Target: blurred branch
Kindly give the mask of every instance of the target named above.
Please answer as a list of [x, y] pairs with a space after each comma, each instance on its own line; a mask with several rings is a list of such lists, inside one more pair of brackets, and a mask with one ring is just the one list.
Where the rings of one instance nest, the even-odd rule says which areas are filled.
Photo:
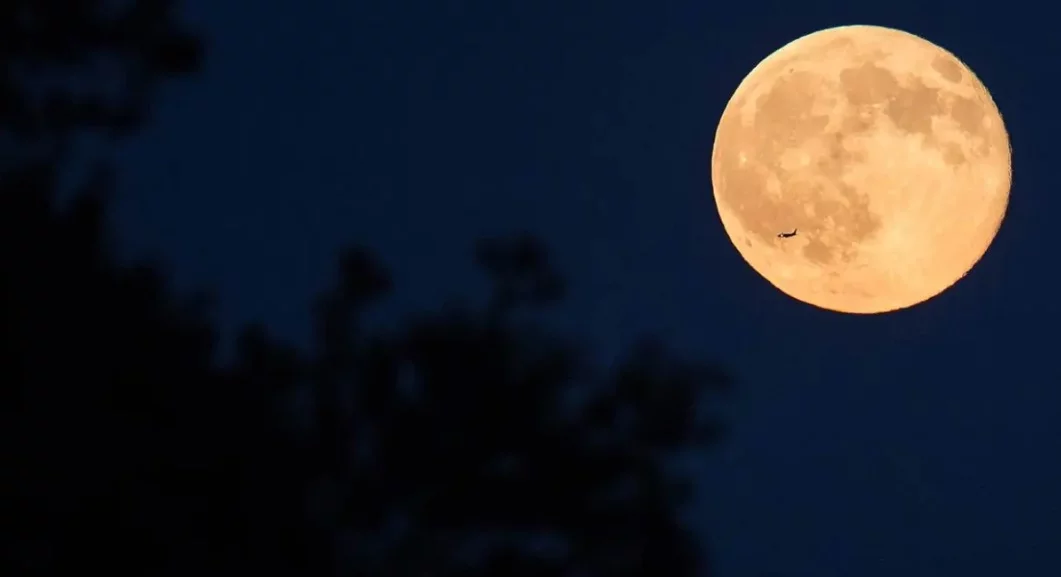
[[200, 68], [203, 58], [202, 40], [177, 23], [175, 0], [134, 0], [119, 2], [100, 0], [8, 0], [0, 9], [0, 170], [7, 170], [32, 159], [57, 162], [68, 154], [72, 137], [79, 133], [96, 132], [118, 138], [139, 128], [148, 114], [156, 85], [161, 81], [189, 75]]

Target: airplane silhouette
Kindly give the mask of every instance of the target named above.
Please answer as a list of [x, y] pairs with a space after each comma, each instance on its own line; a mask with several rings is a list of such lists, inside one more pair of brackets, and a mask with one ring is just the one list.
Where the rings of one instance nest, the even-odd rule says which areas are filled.
[[793, 231], [789, 233], [782, 232], [777, 235], [778, 238], [790, 238], [796, 235], [798, 229], [793, 229]]

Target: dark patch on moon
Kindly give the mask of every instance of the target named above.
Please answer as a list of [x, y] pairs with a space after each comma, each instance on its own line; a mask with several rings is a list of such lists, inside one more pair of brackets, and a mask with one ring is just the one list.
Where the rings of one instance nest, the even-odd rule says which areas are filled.
[[900, 91], [899, 83], [890, 72], [871, 63], [867, 63], [859, 66], [842, 70], [839, 75], [841, 86], [849, 102], [856, 107], [865, 107], [885, 103]]
[[967, 160], [966, 156], [962, 151], [960, 146], [952, 142], [948, 142], [943, 148], [943, 158], [946, 163], [951, 166], [958, 166], [964, 164]]
[[[863, 151], [849, 149], [846, 145], [848, 132], [843, 130], [827, 133], [824, 139], [826, 148], [826, 153], [820, 157], [817, 162], [820, 173], [832, 178], [839, 179], [843, 172], [845, 166], [861, 162], [866, 159], [866, 155]], [[856, 132], [863, 132], [867, 127]]]
[[[803, 251], [804, 257], [817, 264], [826, 265], [839, 261], [848, 262], [855, 257], [859, 243], [875, 234], [882, 227], [879, 218], [870, 211], [868, 198], [853, 188], [837, 181], [833, 183], [839, 188], [843, 201], [823, 196], [820, 192], [809, 196], [808, 201], [813, 207], [814, 218], [803, 217], [807, 221], [806, 234], [809, 240]], [[824, 243], [827, 234], [831, 243]], [[834, 228], [830, 229], [827, 223], [831, 223]]]
[[941, 77], [950, 82], [955, 83], [959, 83], [963, 78], [961, 68], [952, 58], [942, 55], [938, 55], [932, 61], [931, 66]]
[[800, 71], [779, 78], [769, 92], [756, 99], [755, 107], [756, 111], [754, 128], [763, 138], [764, 142], [776, 148], [789, 148], [821, 133], [828, 123], [828, 116], [812, 116], [810, 112], [824, 84], [820, 77], [811, 73]]
[[982, 105], [972, 99], [956, 97], [953, 101], [949, 112], [950, 116], [956, 121], [962, 130], [972, 136], [984, 137], [985, 129], [982, 123], [986, 113]]
[[839, 36], [841, 37], [834, 38], [828, 41], [820, 50], [824, 53], [830, 53], [848, 50], [855, 46], [855, 41], [846, 36]]
[[911, 77], [907, 80], [913, 85], [900, 90], [887, 104], [886, 113], [896, 126], [905, 132], [912, 134], [918, 134], [924, 136], [926, 145], [934, 141], [932, 125], [932, 117], [942, 112], [943, 107], [938, 90], [927, 87], [921, 80], [915, 77]]
[[[839, 75], [842, 88], [850, 103], [864, 113], [873, 114], [879, 107], [883, 107], [885, 113], [898, 128], [909, 134], [918, 134], [924, 136], [927, 144], [932, 138], [932, 117], [944, 111], [938, 91], [928, 87], [916, 77], [907, 78], [908, 86], [901, 84], [891, 72], [870, 62], [859, 66], [843, 70]], [[872, 121], [866, 120], [867, 125], [872, 126]]]
[[801, 252], [807, 260], [818, 263], [827, 263], [832, 261], [834, 257], [832, 250], [819, 238], [811, 238]]
[[[942, 95], [940, 91], [929, 87], [917, 76], [907, 76], [902, 83], [891, 72], [871, 63], [840, 72], [841, 85], [851, 102], [860, 108], [861, 115], [854, 115], [844, 121], [845, 130], [863, 131], [872, 129], [877, 109], [883, 108], [884, 114], [904, 133], [921, 136], [923, 146], [938, 149], [948, 165], [957, 166], [970, 161], [956, 143], [942, 143], [933, 130], [932, 119], [937, 116], [951, 116], [970, 140], [981, 142], [978, 152], [986, 154], [987, 140], [982, 122], [986, 112], [978, 101], [952, 94]], [[957, 63], [949, 57], [937, 56], [932, 66], [950, 81], [961, 80], [961, 70]]]

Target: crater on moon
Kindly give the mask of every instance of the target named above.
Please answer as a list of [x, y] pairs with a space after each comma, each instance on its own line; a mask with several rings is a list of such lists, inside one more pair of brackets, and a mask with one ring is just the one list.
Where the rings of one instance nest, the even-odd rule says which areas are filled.
[[[716, 199], [727, 232], [746, 261], [784, 292], [826, 308], [860, 313], [901, 308], [934, 296], [965, 274], [989, 246], [1004, 212], [1009, 186], [1009, 142], [990, 96], [972, 73], [952, 55], [920, 38], [890, 29], [863, 26], [832, 29], [801, 38], [771, 55], [744, 80], [725, 110], [716, 135], [712, 172]], [[779, 231], [799, 230], [793, 238], [778, 238]]]

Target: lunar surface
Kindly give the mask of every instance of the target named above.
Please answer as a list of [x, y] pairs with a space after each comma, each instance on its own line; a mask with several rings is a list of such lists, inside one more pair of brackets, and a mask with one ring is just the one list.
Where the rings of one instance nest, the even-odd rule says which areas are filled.
[[795, 40], [767, 57], [742, 81], [726, 107], [717, 130], [712, 157], [714, 195], [724, 229], [744, 259], [769, 282], [788, 295], [821, 308], [848, 313], [880, 313], [909, 307], [938, 295], [963, 277], [987, 251], [1005, 215], [1011, 181], [1011, 154], [1009, 140], [998, 109], [982, 83], [955, 55], [921, 38], [898, 30], [869, 26], [847, 26], [820, 31]]

